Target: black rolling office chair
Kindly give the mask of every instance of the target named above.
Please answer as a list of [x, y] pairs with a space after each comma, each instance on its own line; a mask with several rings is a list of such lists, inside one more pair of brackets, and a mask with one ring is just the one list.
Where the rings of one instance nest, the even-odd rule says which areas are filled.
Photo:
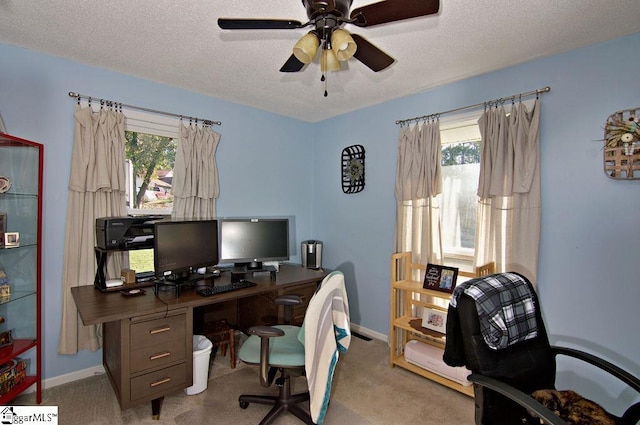
[[[534, 288], [527, 279], [517, 273], [498, 273], [464, 282], [457, 287], [452, 297], [447, 322], [447, 338], [444, 361], [451, 366], [465, 366], [473, 372], [468, 378], [474, 385], [476, 425], [542, 424], [636, 424], [640, 419], [640, 401], [629, 407], [619, 418], [604, 411], [600, 406], [569, 391], [555, 392], [556, 356], [564, 355], [579, 359], [597, 367], [617, 378], [640, 394], [640, 380], [616, 366], [592, 355], [575, 349], [556, 347], [550, 345]], [[483, 313], [505, 311], [505, 302], [497, 302], [488, 308], [478, 305], [495, 294], [503, 299], [512, 299], [515, 317], [521, 317], [519, 333], [520, 341], [509, 341], [505, 333], [497, 332], [497, 323]], [[524, 324], [537, 327], [537, 334], [533, 336], [531, 327]], [[583, 417], [590, 412], [599, 419]], [[507, 319], [506, 324], [514, 323]]]
[[[260, 379], [262, 386], [271, 387], [278, 372], [279, 376], [275, 381], [280, 390], [278, 396], [262, 395], [240, 395], [239, 404], [241, 408], [247, 408], [250, 403], [274, 405], [259, 424], [264, 425], [271, 424], [281, 413], [289, 411], [306, 424], [322, 424], [329, 401], [332, 377], [340, 352], [345, 352], [349, 345], [350, 339], [348, 300], [346, 294], [343, 274], [337, 270], [325, 277], [320, 287], [309, 302], [302, 327], [289, 325], [257, 326], [249, 329], [250, 337], [240, 346], [239, 357], [244, 363], [260, 365]], [[309, 391], [292, 395], [290, 385], [291, 378], [305, 373], [307, 377]], [[279, 301], [290, 305], [295, 303], [295, 298], [290, 297]], [[310, 413], [299, 405], [308, 401]]]

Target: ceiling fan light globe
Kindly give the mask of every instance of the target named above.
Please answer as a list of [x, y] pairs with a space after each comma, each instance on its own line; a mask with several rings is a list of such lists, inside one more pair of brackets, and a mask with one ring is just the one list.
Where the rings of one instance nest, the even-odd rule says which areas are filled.
[[323, 49], [321, 59], [321, 72], [334, 71], [338, 71], [341, 69], [341, 65], [336, 56], [333, 50], [329, 49]]
[[316, 53], [319, 46], [319, 40], [315, 34], [311, 33], [307, 33], [294, 45], [293, 52], [294, 56], [301, 62], [305, 64], [309, 64], [313, 59]]
[[331, 45], [334, 52], [336, 56], [339, 61], [345, 61], [351, 58], [355, 53], [357, 49], [357, 45], [353, 39], [347, 31], [340, 29], [335, 29], [331, 36]]

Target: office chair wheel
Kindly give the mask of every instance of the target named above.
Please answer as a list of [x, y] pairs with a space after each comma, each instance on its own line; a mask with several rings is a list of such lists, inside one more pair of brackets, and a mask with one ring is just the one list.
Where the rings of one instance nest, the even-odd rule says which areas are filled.
[[245, 409], [247, 409], [249, 405], [249, 403], [244, 401], [240, 401], [239, 404], [240, 408]]

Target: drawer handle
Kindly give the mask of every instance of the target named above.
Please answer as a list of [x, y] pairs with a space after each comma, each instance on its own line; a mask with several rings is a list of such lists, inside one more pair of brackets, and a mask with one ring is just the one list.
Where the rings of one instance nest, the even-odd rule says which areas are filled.
[[165, 378], [155, 382], [150, 383], [150, 387], [154, 387], [168, 382], [172, 380], [171, 379], [170, 377], [167, 377]]
[[150, 360], [156, 360], [161, 358], [166, 357], [171, 355], [171, 352], [167, 351], [167, 352], [156, 354], [149, 357]]
[[172, 330], [171, 329], [171, 327], [169, 326], [161, 328], [159, 328], [150, 330], [150, 332], [149, 332], [151, 335], [168, 331]]

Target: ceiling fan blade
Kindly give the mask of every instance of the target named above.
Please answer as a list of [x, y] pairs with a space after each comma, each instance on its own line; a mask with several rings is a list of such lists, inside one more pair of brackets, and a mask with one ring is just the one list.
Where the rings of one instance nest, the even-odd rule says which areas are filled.
[[281, 68], [279, 72], [297, 72], [299, 71], [303, 68], [305, 64], [300, 61], [292, 54], [290, 57]]
[[362, 27], [370, 26], [434, 14], [439, 11], [439, 0], [387, 0], [375, 3], [354, 9], [351, 14], [351, 19], [355, 20], [352, 24]]
[[390, 66], [395, 60], [365, 39], [357, 34], [352, 33], [351, 36], [356, 43], [357, 47], [354, 57], [375, 72], [378, 72]]
[[301, 22], [295, 20], [275, 19], [240, 19], [218, 18], [218, 24], [221, 29], [231, 30], [266, 29], [296, 29], [304, 27]]

